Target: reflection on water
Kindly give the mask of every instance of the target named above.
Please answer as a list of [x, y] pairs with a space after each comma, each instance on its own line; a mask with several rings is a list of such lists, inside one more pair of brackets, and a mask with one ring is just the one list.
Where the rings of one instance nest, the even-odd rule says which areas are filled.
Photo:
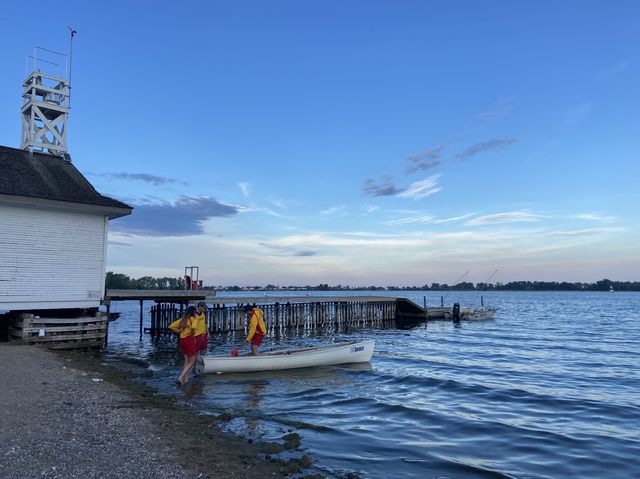
[[260, 402], [266, 386], [266, 383], [252, 383], [247, 386], [246, 398], [247, 396], [246, 417], [245, 415], [247, 429], [252, 436], [257, 436], [259, 431], [257, 416], [260, 410]]
[[[138, 341], [138, 305], [116, 321], [110, 324], [110, 345], [104, 357], [130, 360], [154, 371], [149, 384], [183, 399], [202, 412], [228, 417], [226, 428], [245, 437], [279, 441], [284, 434], [294, 431], [302, 435], [302, 448], [316, 460], [310, 472], [333, 478], [356, 474], [362, 478], [503, 477], [605, 477], [622, 478], [635, 477], [640, 445], [636, 425], [640, 423], [640, 377], [637, 366], [640, 361], [640, 293], [517, 293], [495, 292], [484, 296], [484, 303], [500, 307], [494, 321], [453, 323], [435, 321], [404, 332], [392, 329], [355, 331], [327, 336], [286, 334], [265, 339], [264, 349], [313, 346], [343, 340], [376, 338], [376, 349], [371, 363], [256, 373], [221, 375], [210, 374], [195, 378], [186, 388], [175, 388], [172, 382], [183, 361], [172, 338]], [[244, 334], [213, 336], [208, 350], [212, 354], [228, 354], [231, 344], [238, 344]], [[445, 302], [471, 306], [480, 304], [477, 292], [449, 292]], [[417, 292], [410, 298], [421, 305], [425, 294], [429, 305], [439, 305], [439, 295]]]

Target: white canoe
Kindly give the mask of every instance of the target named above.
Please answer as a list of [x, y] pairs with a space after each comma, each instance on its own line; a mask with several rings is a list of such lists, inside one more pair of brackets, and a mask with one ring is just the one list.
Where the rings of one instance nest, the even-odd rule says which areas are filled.
[[233, 373], [278, 370], [354, 363], [369, 362], [372, 356], [375, 344], [375, 340], [368, 340], [334, 344], [327, 346], [313, 347], [294, 350], [284, 350], [263, 352], [258, 356], [247, 355], [233, 357], [229, 356], [205, 356], [198, 360], [196, 367], [198, 373]]

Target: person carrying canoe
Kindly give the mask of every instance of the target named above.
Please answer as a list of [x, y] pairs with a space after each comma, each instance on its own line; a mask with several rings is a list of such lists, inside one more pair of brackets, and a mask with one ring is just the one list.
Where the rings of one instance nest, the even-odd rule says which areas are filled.
[[263, 339], [266, 334], [266, 327], [264, 321], [264, 313], [261, 309], [254, 305], [255, 306], [246, 305], [243, 310], [247, 315], [247, 319], [249, 322], [249, 332], [241, 347], [242, 349], [251, 343], [251, 354], [256, 356], [260, 354], [258, 348], [261, 344]]
[[179, 334], [179, 348], [184, 357], [184, 365], [180, 375], [176, 380], [177, 385], [183, 385], [189, 382], [189, 373], [195, 364], [197, 352], [196, 343], [194, 334], [196, 325], [196, 308], [190, 305], [183, 316], [169, 325], [169, 329]]

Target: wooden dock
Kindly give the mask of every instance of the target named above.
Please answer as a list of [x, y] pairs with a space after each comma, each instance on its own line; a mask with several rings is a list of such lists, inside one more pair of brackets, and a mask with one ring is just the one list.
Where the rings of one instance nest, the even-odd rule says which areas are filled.
[[[206, 315], [210, 334], [243, 330], [247, 327], [243, 307], [248, 304], [259, 306], [264, 312], [265, 323], [270, 334], [276, 334], [285, 330], [297, 330], [301, 332], [320, 330], [330, 332], [366, 328], [382, 328], [387, 327], [407, 329], [427, 320], [450, 319], [451, 308], [435, 308], [425, 309], [405, 298], [378, 296], [365, 296], [331, 297], [324, 296], [284, 297], [220, 297], [207, 301]], [[182, 305], [160, 304], [151, 307], [151, 326], [144, 331], [154, 335], [168, 332], [168, 324], [179, 318], [183, 311]]]
[[[259, 306], [264, 312], [265, 323], [271, 335], [276, 335], [286, 330], [296, 330], [303, 332], [320, 330], [329, 332], [365, 328], [394, 328], [407, 329], [429, 320], [451, 319], [451, 308], [424, 308], [406, 298], [368, 295], [358, 296], [247, 296], [217, 296], [211, 291], [199, 290], [171, 291], [167, 290], [107, 290], [105, 302], [108, 311], [112, 301], [136, 300], [140, 302], [140, 338], [144, 331], [155, 336], [169, 332], [168, 325], [182, 315], [188, 305], [203, 301], [207, 304], [206, 313], [210, 334], [245, 330], [246, 318], [243, 308], [247, 304]], [[144, 300], [157, 302], [151, 308], [151, 327], [143, 327], [143, 304]]]

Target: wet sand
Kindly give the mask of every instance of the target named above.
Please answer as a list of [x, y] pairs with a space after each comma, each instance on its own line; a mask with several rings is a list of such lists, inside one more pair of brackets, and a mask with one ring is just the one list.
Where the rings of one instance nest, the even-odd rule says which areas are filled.
[[289, 477], [311, 463], [305, 455], [298, 460], [282, 461], [270, 455], [296, 446], [296, 438], [284, 438], [282, 444], [252, 443], [218, 429], [215, 418], [198, 414], [173, 398], [159, 394], [155, 390], [133, 380], [132, 374], [103, 364], [91, 353], [53, 351], [40, 347], [0, 342], [0, 472], [0, 476], [7, 479], [56, 478], [199, 478], [276, 478]]

